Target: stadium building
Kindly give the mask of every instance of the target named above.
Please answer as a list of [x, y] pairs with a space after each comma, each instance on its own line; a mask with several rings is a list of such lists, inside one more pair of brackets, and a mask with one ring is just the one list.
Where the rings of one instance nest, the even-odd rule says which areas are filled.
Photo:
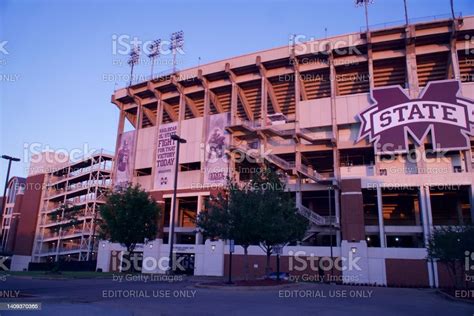
[[[360, 271], [341, 271], [346, 282], [409, 286], [440, 286], [450, 281], [442, 264], [426, 260], [428, 238], [435, 227], [471, 223], [473, 219], [472, 125], [474, 121], [474, 16], [461, 18], [432, 20], [408, 25], [388, 27], [305, 42], [302, 35], [295, 35], [288, 46], [253, 53], [154, 77], [115, 91], [111, 99], [119, 111], [114, 177], [115, 184], [128, 181], [140, 184], [165, 206], [161, 238], [142, 246], [143, 256], [167, 256], [170, 222], [175, 221], [175, 251], [186, 256], [192, 274], [223, 275], [227, 270], [229, 249], [220, 242], [203, 241], [193, 222], [229, 175], [245, 182], [264, 160], [287, 174], [287, 188], [294, 193], [297, 210], [310, 220], [311, 227], [298, 245], [284, 247], [282, 256], [284, 272], [291, 269], [292, 254], [301, 250], [307, 258], [330, 256], [345, 258], [353, 254], [360, 258]], [[104, 242], [100, 248], [98, 268], [107, 271], [121, 268], [110, 263], [114, 252], [121, 247]], [[264, 275], [264, 253], [256, 246], [250, 249], [252, 273], [255, 277]], [[176, 215], [171, 218], [174, 169], [176, 162], [179, 166]], [[242, 250], [236, 246], [233, 269], [236, 275], [243, 273]], [[187, 141], [181, 148], [180, 160], [175, 162], [176, 142], [169, 137], [175, 133]]]

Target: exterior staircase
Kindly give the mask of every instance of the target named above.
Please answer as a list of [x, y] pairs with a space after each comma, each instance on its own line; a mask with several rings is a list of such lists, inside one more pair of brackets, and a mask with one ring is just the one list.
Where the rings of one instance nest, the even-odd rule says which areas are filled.
[[310, 221], [312, 225], [321, 226], [330, 226], [339, 227], [339, 222], [336, 217], [337, 216], [322, 216], [318, 214], [310, 209], [300, 204], [297, 208], [299, 214], [300, 214], [305, 217]]
[[301, 164], [300, 167], [296, 168], [295, 169], [296, 172], [299, 173], [316, 182], [320, 182], [328, 179], [325, 178], [315, 170], [305, 165]]
[[297, 208], [299, 214], [307, 218], [311, 223], [319, 226], [326, 225], [326, 219], [322, 216], [314, 212], [310, 209], [300, 204]]

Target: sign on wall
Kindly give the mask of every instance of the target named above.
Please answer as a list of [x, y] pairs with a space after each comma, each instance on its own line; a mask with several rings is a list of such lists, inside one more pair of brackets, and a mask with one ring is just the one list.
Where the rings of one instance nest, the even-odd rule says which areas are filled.
[[204, 183], [211, 184], [225, 184], [228, 173], [228, 160], [225, 152], [229, 144], [229, 134], [225, 129], [229, 123], [230, 119], [229, 113], [222, 113], [209, 116], [209, 120], [207, 125], [206, 134], [205, 172]]
[[406, 152], [408, 148], [408, 136], [409, 134], [419, 146], [427, 135], [431, 133], [434, 150], [461, 150], [470, 148], [469, 135], [474, 135], [470, 128], [474, 122], [474, 101], [460, 96], [460, 82], [455, 80], [433, 81], [428, 84], [418, 98], [411, 100], [400, 86], [393, 86], [373, 90], [371, 96], [373, 104], [358, 115], [361, 123], [358, 142], [368, 136], [370, 142], [373, 142], [376, 153], [387, 153]]
[[176, 134], [177, 130], [177, 121], [172, 123], [164, 124], [160, 125], [159, 129], [155, 167], [156, 167], [154, 183], [154, 188], [159, 190], [172, 189], [174, 182], [174, 173], [176, 162], [176, 141], [171, 139], [171, 135]]
[[123, 133], [120, 135], [119, 148], [118, 148], [114, 171], [114, 186], [124, 186], [128, 184], [126, 183], [132, 182], [133, 170], [133, 160], [135, 149], [135, 130]]

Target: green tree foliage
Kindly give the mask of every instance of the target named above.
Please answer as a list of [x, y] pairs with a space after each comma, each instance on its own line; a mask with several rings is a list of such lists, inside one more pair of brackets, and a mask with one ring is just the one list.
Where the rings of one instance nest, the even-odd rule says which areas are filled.
[[460, 287], [463, 282], [463, 278], [466, 259], [470, 260], [470, 255], [474, 250], [474, 226], [443, 226], [435, 229], [429, 241], [428, 248], [428, 259], [433, 259], [443, 263], [447, 266], [449, 272], [455, 287]]
[[245, 274], [247, 279], [249, 270], [248, 261], [248, 246], [253, 245], [260, 245], [267, 255], [267, 272], [269, 268], [269, 261], [274, 246], [284, 244], [298, 240], [304, 235], [308, 225], [308, 220], [296, 213], [294, 201], [290, 193], [285, 191], [285, 186], [278, 173], [269, 167], [265, 167], [253, 177], [252, 181], [244, 184], [229, 180], [226, 190], [219, 194], [208, 203], [206, 211], [200, 213], [197, 224], [207, 237], [213, 238], [232, 239], [244, 248]]
[[106, 199], [106, 203], [99, 208], [100, 214], [102, 218], [102, 222], [100, 226], [100, 237], [120, 244], [127, 248], [127, 253], [129, 257], [138, 243], [143, 243], [145, 239], [150, 240], [156, 237], [158, 230], [158, 222], [161, 213], [161, 209], [152, 197], [138, 185], [132, 186], [130, 183], [128, 186], [108, 193]]
[[270, 260], [274, 247], [278, 245], [284, 245], [288, 243], [295, 242], [303, 238], [309, 223], [307, 219], [297, 213], [295, 202], [291, 193], [286, 191], [285, 184], [278, 173], [269, 167], [267, 167], [261, 172], [255, 175], [252, 185], [257, 194], [260, 195], [257, 212], [259, 215], [259, 238], [260, 246], [267, 256], [266, 265], [266, 273], [270, 273]]

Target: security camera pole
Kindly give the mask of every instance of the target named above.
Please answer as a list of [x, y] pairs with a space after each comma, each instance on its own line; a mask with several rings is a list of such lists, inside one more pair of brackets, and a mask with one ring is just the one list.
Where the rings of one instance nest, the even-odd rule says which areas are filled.
[[176, 207], [178, 174], [179, 167], [179, 163], [180, 143], [186, 143], [186, 140], [182, 138], [175, 134], [170, 136], [172, 140], [177, 141], [177, 146], [175, 166], [174, 186], [173, 195], [173, 202], [170, 223], [170, 228], [169, 232], [170, 236], [169, 240], [170, 240], [169, 244], [170, 248], [169, 253], [169, 266], [168, 273], [173, 275], [173, 255], [174, 235], [175, 217]]

